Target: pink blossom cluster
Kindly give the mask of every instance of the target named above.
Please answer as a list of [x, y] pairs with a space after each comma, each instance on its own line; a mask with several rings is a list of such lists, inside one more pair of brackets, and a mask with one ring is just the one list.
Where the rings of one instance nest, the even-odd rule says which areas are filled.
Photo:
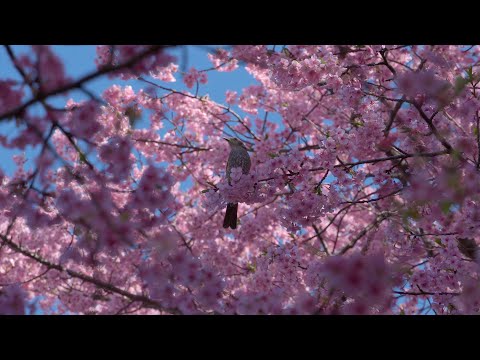
[[[97, 56], [95, 60], [96, 65], [100, 68], [107, 66], [113, 66], [125, 63], [148, 49], [148, 45], [101, 45], [97, 47]], [[128, 70], [114, 72], [113, 74], [125, 80], [137, 77], [159, 67], [167, 65], [173, 58], [162, 51], [162, 52], [153, 53], [137, 62]]]
[[349, 257], [331, 257], [326, 260], [321, 268], [320, 273], [324, 275], [329, 287], [333, 290], [338, 290], [354, 301], [345, 300], [347, 304], [344, 310], [347, 313], [362, 314], [377, 310], [383, 312], [391, 306], [392, 299], [391, 294], [392, 280], [389, 268], [385, 262], [383, 256], [379, 254], [367, 256], [363, 256], [357, 253]]
[[[30, 70], [35, 72], [39, 86], [39, 91], [44, 92], [55, 90], [65, 85], [72, 80], [65, 75], [64, 65], [61, 59], [56, 55], [54, 53], [49, 46], [41, 45], [33, 45], [32, 49], [36, 56], [36, 61], [34, 66], [32, 66]], [[30, 72], [31, 78], [33, 76]]]
[[26, 310], [26, 306], [25, 301], [26, 295], [20, 286], [15, 285], [11, 285], [6, 287], [0, 288], [0, 314], [7, 315], [24, 315]]
[[69, 129], [73, 134], [81, 139], [92, 139], [97, 132], [102, 128], [102, 125], [98, 122], [97, 117], [99, 113], [99, 105], [93, 101], [84, 102], [86, 103], [77, 104], [70, 100], [67, 104], [67, 108], [72, 109], [72, 112], [69, 112], [62, 121]]
[[323, 53], [319, 47], [311, 46], [313, 47], [295, 47], [284, 52], [279, 56], [272, 56], [272, 61], [270, 65], [273, 80], [281, 87], [291, 90], [300, 90], [308, 86], [322, 85], [331, 86], [336, 89], [343, 83], [339, 77], [341, 68], [337, 68], [337, 59], [330, 53]]
[[436, 101], [441, 105], [444, 103], [450, 103], [453, 96], [453, 92], [454, 90], [451, 83], [436, 76], [433, 71], [423, 71], [418, 73], [406, 72], [398, 76], [398, 87], [403, 93], [411, 98], [417, 98], [421, 101], [425, 101], [422, 95]]
[[2, 79], [0, 82], [0, 111], [3, 113], [13, 109], [20, 104], [24, 94], [23, 89], [19, 88], [14, 80], [8, 80]]
[[192, 88], [197, 82], [201, 84], [205, 84], [208, 82], [207, 75], [205, 72], [199, 72], [194, 68], [192, 68], [184, 75], [183, 80], [184, 82], [188, 88]]
[[[160, 261], [155, 261], [151, 266], [147, 266], [142, 270], [141, 275], [152, 298], [159, 300], [168, 307], [177, 307], [183, 314], [197, 314], [203, 312], [209, 312], [221, 310], [221, 306], [218, 301], [222, 299], [223, 282], [213, 270], [204, 267], [199, 259], [194, 257], [187, 250], [179, 250], [171, 252], [171, 248], [163, 251], [164, 255]], [[169, 239], [173, 235], [166, 235], [161, 241]], [[165, 257], [170, 252], [167, 258]]]
[[112, 175], [112, 182], [119, 182], [126, 179], [129, 175], [130, 169], [134, 161], [131, 151], [131, 144], [128, 138], [124, 138], [119, 136], [116, 136], [109, 139], [107, 143], [99, 147], [99, 156], [102, 162], [108, 165], [107, 172]]
[[230, 72], [236, 70], [238, 67], [238, 60], [232, 57], [230, 52], [224, 49], [217, 49], [217, 51], [213, 54], [208, 53], [208, 57], [217, 71], [222, 72]]
[[293, 231], [298, 230], [325, 216], [329, 209], [326, 205], [326, 196], [324, 195], [316, 194], [313, 188], [310, 193], [295, 193], [289, 197], [288, 202], [285, 202], [279, 210], [279, 215], [282, 219], [282, 223], [289, 229]]

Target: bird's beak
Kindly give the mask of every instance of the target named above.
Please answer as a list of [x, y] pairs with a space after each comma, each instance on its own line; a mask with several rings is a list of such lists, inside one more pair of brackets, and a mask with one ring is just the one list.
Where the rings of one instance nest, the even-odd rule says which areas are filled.
[[226, 138], [222, 138], [228, 142], [231, 140], [227, 138]]

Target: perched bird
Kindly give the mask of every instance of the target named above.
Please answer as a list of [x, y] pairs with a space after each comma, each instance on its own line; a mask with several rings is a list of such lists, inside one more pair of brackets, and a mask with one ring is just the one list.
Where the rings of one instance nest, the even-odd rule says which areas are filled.
[[[247, 149], [243, 143], [239, 140], [235, 138], [229, 138], [231, 139], [224, 138], [229, 143], [230, 147], [230, 152], [227, 163], [226, 170], [226, 174], [229, 184], [231, 184], [231, 169], [240, 167], [243, 174], [248, 174], [251, 166], [251, 161]], [[229, 227], [235, 229], [237, 225], [237, 217], [238, 203], [229, 203], [228, 202], [223, 225], [224, 229]]]

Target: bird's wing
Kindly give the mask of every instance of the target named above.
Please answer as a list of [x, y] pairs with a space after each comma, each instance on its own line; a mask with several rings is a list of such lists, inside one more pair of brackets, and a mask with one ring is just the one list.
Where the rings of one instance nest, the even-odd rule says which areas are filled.
[[250, 171], [251, 162], [248, 154], [245, 150], [245, 153], [232, 151], [230, 154], [229, 159], [228, 157], [226, 172], [227, 170], [227, 176], [229, 176], [231, 169], [239, 167], [242, 168], [242, 173], [246, 174]]

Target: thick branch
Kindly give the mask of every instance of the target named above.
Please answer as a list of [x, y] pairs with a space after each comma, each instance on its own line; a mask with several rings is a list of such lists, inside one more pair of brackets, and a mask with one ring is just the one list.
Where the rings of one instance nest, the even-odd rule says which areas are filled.
[[429, 127], [434, 136], [438, 139], [447, 150], [450, 153], [453, 149], [453, 148], [447, 141], [438, 131], [434, 124], [433, 125], [433, 120], [427, 116], [418, 103], [413, 103], [414, 107], [416, 108], [420, 115], [422, 117]]

